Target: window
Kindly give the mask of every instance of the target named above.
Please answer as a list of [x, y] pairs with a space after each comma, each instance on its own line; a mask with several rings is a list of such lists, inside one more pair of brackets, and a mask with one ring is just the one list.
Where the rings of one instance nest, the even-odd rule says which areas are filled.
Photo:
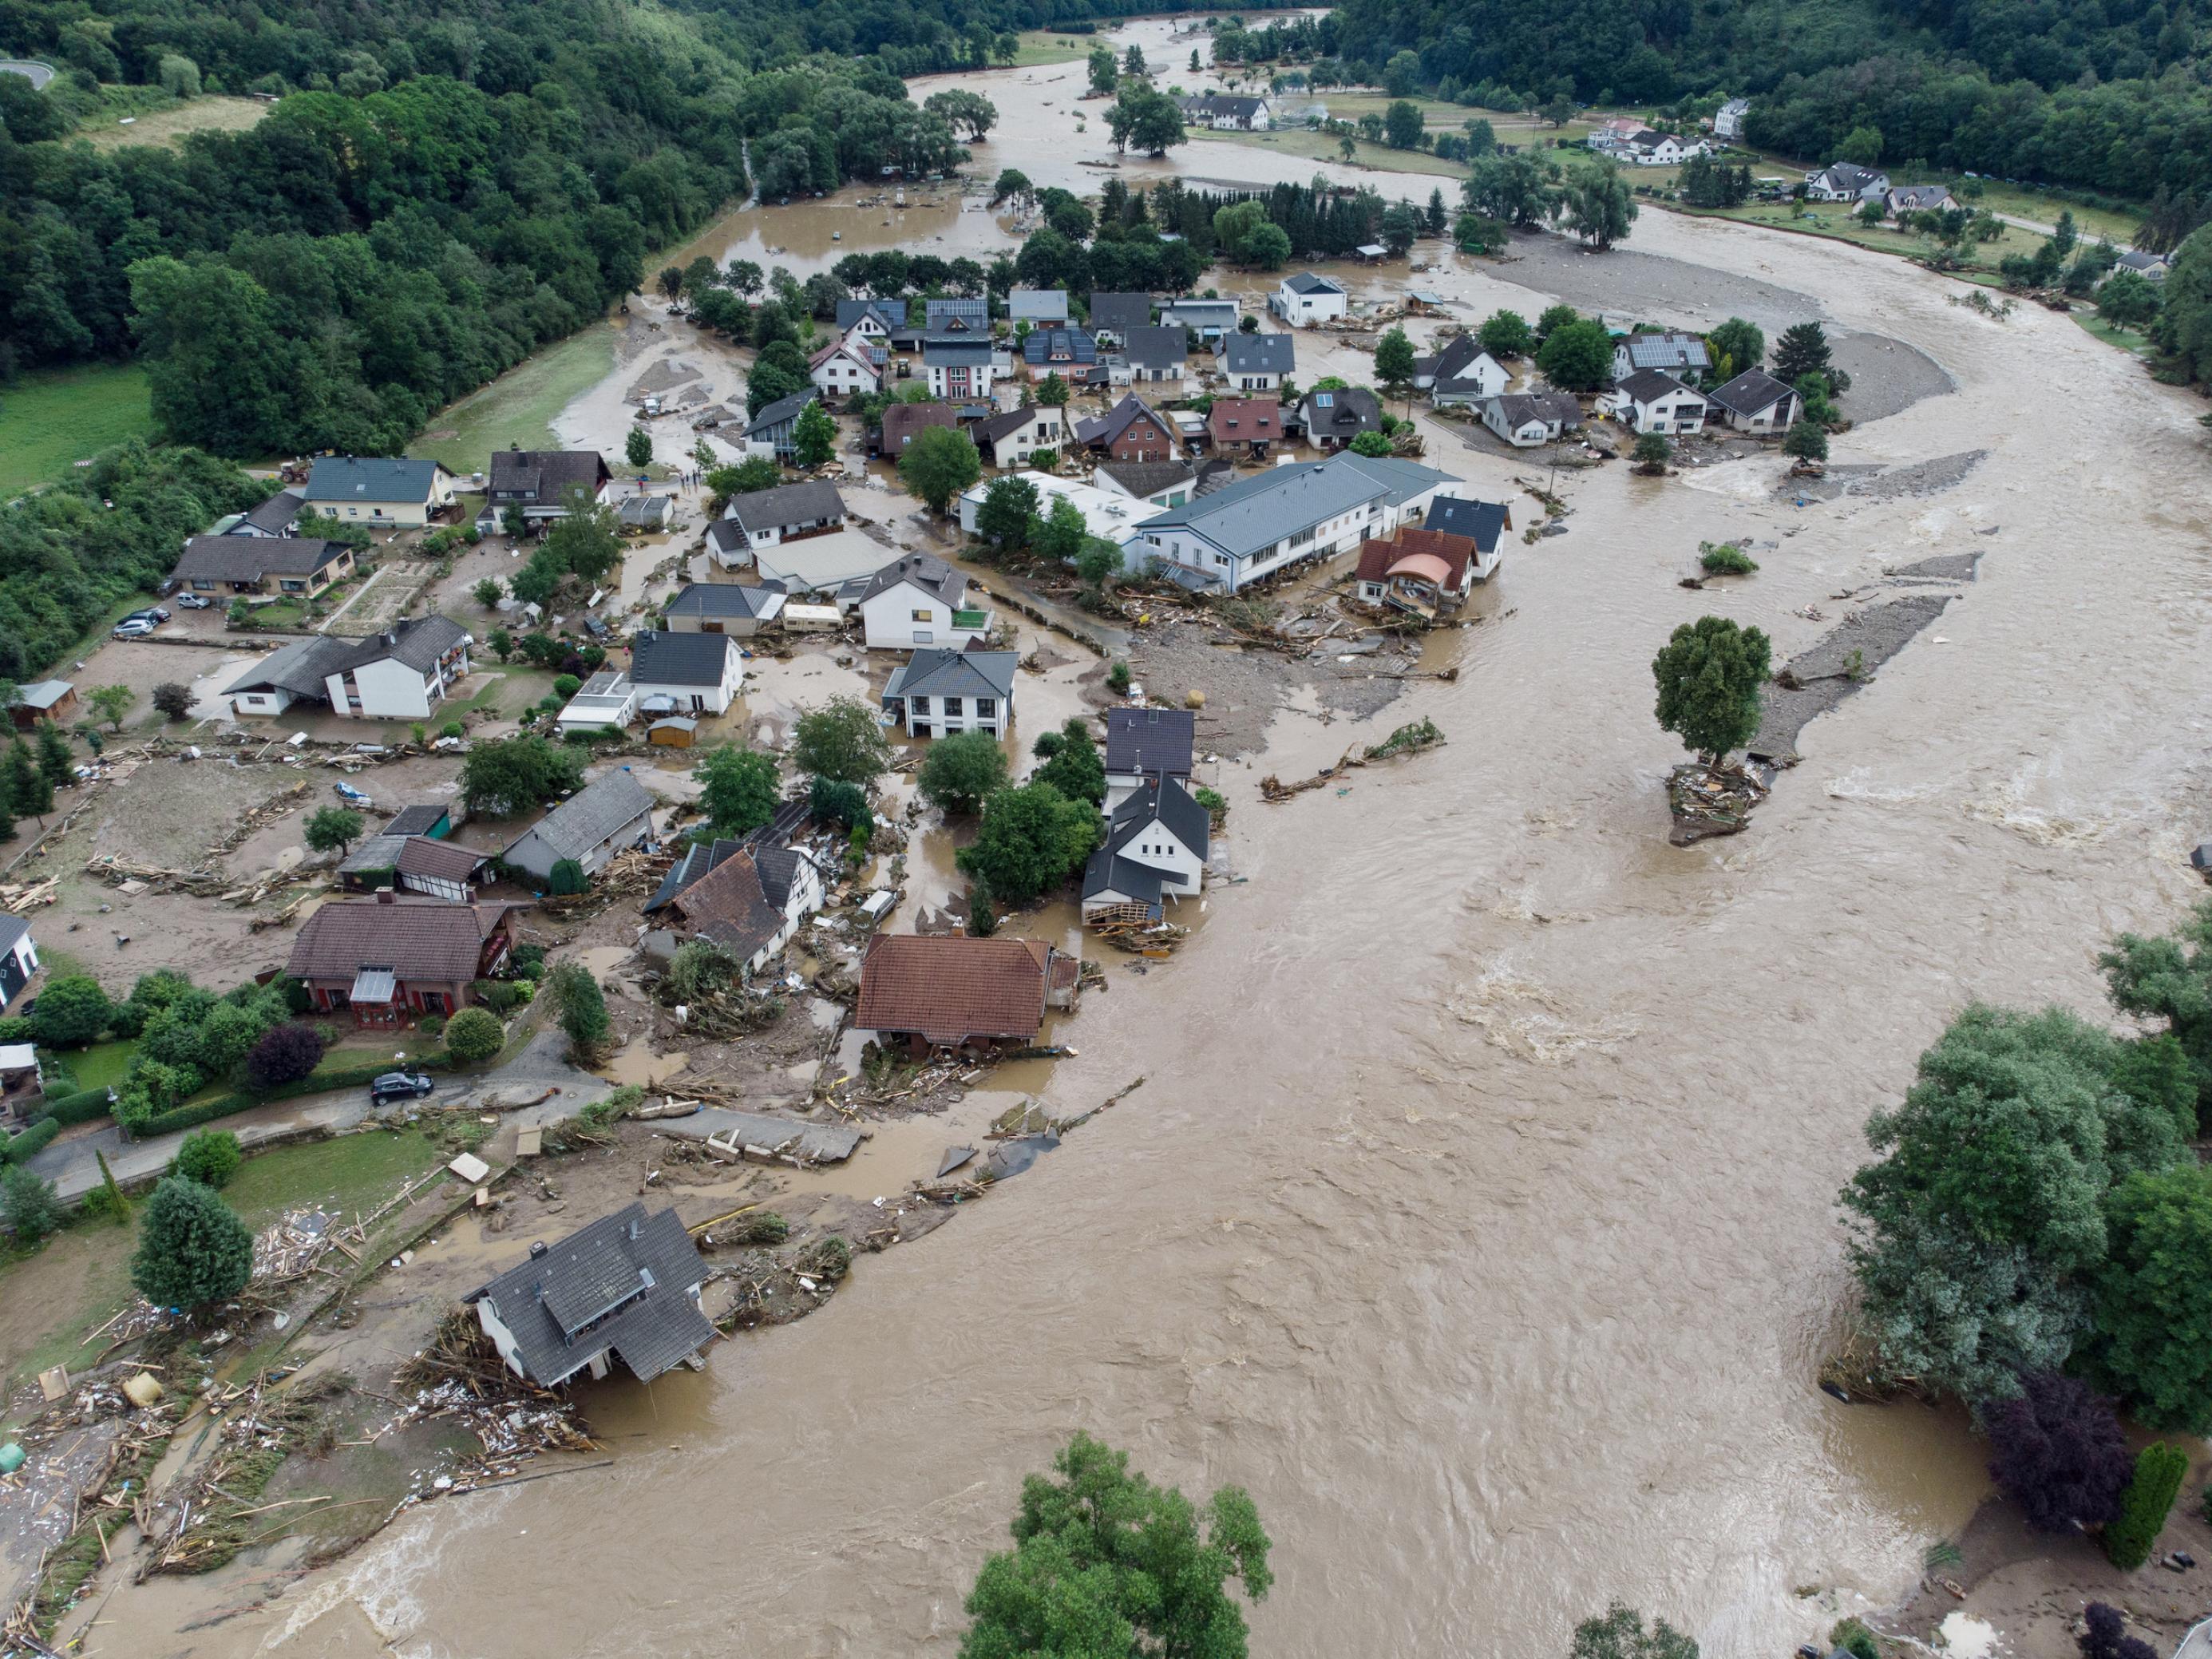
[[1310, 527], [1290, 536], [1285, 545], [1288, 549], [1294, 549], [1310, 544], [1315, 540], [1317, 532], [1315, 528]]
[[948, 696], [943, 699], [944, 704], [943, 713], [947, 719], [958, 718], [963, 715], [963, 699], [957, 696]]
[[927, 623], [933, 620], [933, 611], [927, 607], [910, 611], [910, 621], [915, 623]]
[[976, 701], [975, 713], [978, 718], [984, 719], [995, 718], [997, 713], [995, 698], [987, 697], [978, 697]]
[[909, 714], [915, 716], [927, 716], [931, 712], [931, 699], [926, 696], [917, 696], [908, 699]]

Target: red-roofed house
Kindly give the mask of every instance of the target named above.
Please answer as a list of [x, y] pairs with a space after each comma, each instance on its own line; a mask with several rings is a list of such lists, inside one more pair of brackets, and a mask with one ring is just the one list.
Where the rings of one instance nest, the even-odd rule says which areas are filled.
[[1074, 1006], [1081, 962], [1040, 940], [956, 936], [878, 935], [864, 959], [854, 1025], [884, 1038], [903, 1037], [918, 1048], [1035, 1042], [1048, 1008]]
[[1216, 398], [1206, 419], [1209, 438], [1217, 453], [1231, 455], [1242, 453], [1257, 459], [1264, 457], [1269, 446], [1283, 439], [1280, 403], [1274, 398]]
[[1475, 537], [1424, 528], [1401, 527], [1390, 540], [1364, 540], [1355, 574], [1358, 599], [1431, 617], [1441, 609], [1455, 609], [1465, 602], [1483, 570], [1481, 549]]

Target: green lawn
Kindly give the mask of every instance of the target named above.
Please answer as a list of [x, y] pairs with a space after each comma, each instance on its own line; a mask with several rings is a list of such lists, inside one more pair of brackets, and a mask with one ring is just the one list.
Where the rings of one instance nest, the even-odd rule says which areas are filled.
[[[1251, 132], [1226, 130], [1191, 129], [1190, 142], [1223, 141], [1255, 148], [1263, 148], [1308, 160], [1342, 163], [1343, 158], [1339, 139], [1325, 132], [1296, 130]], [[1382, 171], [1458, 178], [1466, 176], [1466, 165], [1415, 150], [1399, 150], [1356, 139], [1355, 164]]]
[[595, 324], [538, 353], [515, 368], [433, 417], [428, 428], [407, 449], [410, 457], [434, 459], [461, 477], [486, 469], [490, 453], [501, 448], [554, 449], [562, 447], [551, 431], [551, 422], [568, 403], [608, 374], [614, 365], [616, 337], [613, 326]]
[[0, 496], [64, 477], [76, 462], [133, 437], [149, 435], [154, 426], [145, 371], [137, 365], [100, 365], [32, 374], [0, 389]]
[[248, 1158], [222, 1192], [249, 1228], [258, 1231], [289, 1210], [317, 1204], [349, 1217], [374, 1211], [407, 1181], [444, 1161], [441, 1149], [419, 1130], [380, 1130], [283, 1146]]
[[66, 1051], [59, 1056], [68, 1066], [80, 1090], [112, 1086], [119, 1081], [138, 1046], [136, 1038], [101, 1042], [83, 1049]]
[[1064, 35], [1050, 30], [1021, 31], [1014, 64], [1018, 67], [1054, 64], [1070, 62], [1087, 62], [1090, 51], [1097, 44], [1111, 44], [1096, 36], [1085, 38]]
[[489, 684], [459, 708], [497, 717], [514, 717], [551, 693], [555, 674], [522, 664], [501, 665], [494, 660], [477, 660], [477, 672], [493, 677]]
[[[1811, 208], [1802, 217], [1793, 216], [1789, 203], [1753, 203], [1734, 209], [1686, 210], [1678, 204], [1656, 204], [1641, 198], [1646, 206], [1656, 205], [1838, 240], [1897, 256], [1911, 256], [1924, 251], [1927, 239], [1893, 228], [1873, 229], [1862, 225], [1839, 205]], [[2008, 225], [1998, 238], [1988, 243], [1969, 244], [1960, 250], [1967, 267], [1952, 274], [1966, 280], [1977, 280], [1995, 272], [2002, 258], [2014, 253], [2032, 254], [2047, 239], [2038, 234]], [[1651, 183], [1671, 184], [1674, 170], [1653, 168]], [[1636, 173], [1636, 183], [1647, 183], [1641, 168]]]
[[2145, 355], [2152, 349], [2147, 336], [2136, 331], [2119, 328], [2105, 321], [2091, 310], [2078, 310], [2070, 313], [2077, 324], [2095, 338], [2139, 356]]
[[1963, 204], [2048, 224], [2055, 224], [2061, 211], [2071, 211], [2078, 227], [2087, 239], [2107, 236], [2118, 246], [2128, 247], [2141, 222], [2140, 214], [2112, 211], [2071, 204], [2032, 190], [1983, 180], [1983, 195]]

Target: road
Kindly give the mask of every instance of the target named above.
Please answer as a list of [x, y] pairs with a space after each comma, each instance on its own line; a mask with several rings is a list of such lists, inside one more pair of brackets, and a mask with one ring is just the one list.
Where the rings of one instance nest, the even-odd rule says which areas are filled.
[[22, 76], [29, 79], [34, 89], [43, 89], [52, 79], [56, 72], [51, 65], [31, 60], [0, 59], [0, 72], [12, 73]]
[[[514, 1060], [488, 1073], [443, 1081], [429, 1099], [431, 1105], [450, 1105], [495, 1089], [552, 1087], [562, 1091], [544, 1103], [506, 1115], [517, 1124], [544, 1123], [571, 1114], [611, 1091], [613, 1085], [566, 1062], [565, 1039], [557, 1030], [540, 1031]], [[116, 1179], [126, 1187], [152, 1182], [167, 1170], [186, 1131], [127, 1142], [112, 1121], [92, 1133], [58, 1141], [31, 1158], [27, 1167], [52, 1183], [64, 1202], [82, 1197], [101, 1182], [97, 1154], [104, 1154]], [[396, 1122], [422, 1106], [410, 1100], [373, 1109], [366, 1087], [355, 1087], [271, 1104], [216, 1121], [212, 1126], [236, 1133], [244, 1149], [351, 1129], [374, 1116]]]

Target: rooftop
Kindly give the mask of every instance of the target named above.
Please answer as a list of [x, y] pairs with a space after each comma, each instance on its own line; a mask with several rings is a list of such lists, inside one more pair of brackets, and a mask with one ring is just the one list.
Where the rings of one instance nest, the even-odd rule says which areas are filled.
[[1222, 356], [1227, 374], [1289, 374], [1295, 368], [1295, 338], [1284, 332], [1256, 333], [1231, 332], [1223, 336]]
[[1281, 465], [1246, 477], [1143, 521], [1143, 530], [1188, 527], [1225, 551], [1245, 557], [1262, 553], [1291, 534], [1378, 499], [1399, 503], [1449, 479], [1444, 473], [1393, 458], [1366, 458], [1343, 453], [1325, 461]]
[[302, 923], [284, 971], [291, 976], [307, 978], [351, 978], [365, 967], [383, 968], [402, 979], [452, 982], [476, 978], [484, 945], [513, 905], [499, 903], [458, 903], [386, 896], [378, 898], [326, 901]]
[[1112, 708], [1106, 714], [1107, 737], [1104, 765], [1109, 774], [1126, 775], [1159, 772], [1188, 776], [1193, 765], [1195, 736], [1195, 714], [1183, 709]]
[[506, 849], [509, 853], [531, 834], [538, 836], [556, 857], [579, 860], [653, 807], [653, 798], [627, 767], [620, 767], [576, 792]]
[[212, 534], [190, 538], [173, 573], [173, 580], [258, 582], [269, 576], [308, 577], [346, 556], [344, 544], [319, 538]]
[[1008, 651], [963, 651], [936, 647], [914, 650], [908, 661], [891, 671], [882, 696], [888, 700], [914, 696], [988, 696], [1012, 697], [1018, 653]]
[[726, 634], [648, 631], [638, 634], [632, 641], [630, 680], [641, 688], [674, 685], [718, 688], [725, 683], [732, 657], [739, 648], [734, 637]]
[[640, 1381], [648, 1382], [699, 1352], [716, 1334], [689, 1292], [705, 1279], [705, 1263], [674, 1209], [651, 1213], [635, 1202], [547, 1246], [533, 1245], [523, 1260], [464, 1299], [487, 1303], [515, 1340], [515, 1359], [531, 1381], [550, 1387], [583, 1370], [599, 1354], [613, 1352]]
[[1033, 1038], [1043, 1021], [1054, 951], [1042, 941], [1008, 938], [978, 939], [963, 936], [878, 935], [864, 959], [854, 1025], [866, 1030], [917, 1034], [931, 1042], [957, 1043], [971, 1038]]
[[310, 503], [357, 501], [426, 503], [433, 490], [441, 468], [435, 461], [398, 458], [368, 458], [324, 456], [313, 460], [302, 499]]
[[912, 585], [951, 606], [959, 606], [968, 586], [965, 575], [940, 557], [922, 552], [902, 556], [876, 572], [860, 598], [862, 603], [900, 585]]
[[737, 495], [729, 501], [725, 512], [750, 533], [846, 516], [846, 507], [836, 486], [826, 480], [807, 480]]

